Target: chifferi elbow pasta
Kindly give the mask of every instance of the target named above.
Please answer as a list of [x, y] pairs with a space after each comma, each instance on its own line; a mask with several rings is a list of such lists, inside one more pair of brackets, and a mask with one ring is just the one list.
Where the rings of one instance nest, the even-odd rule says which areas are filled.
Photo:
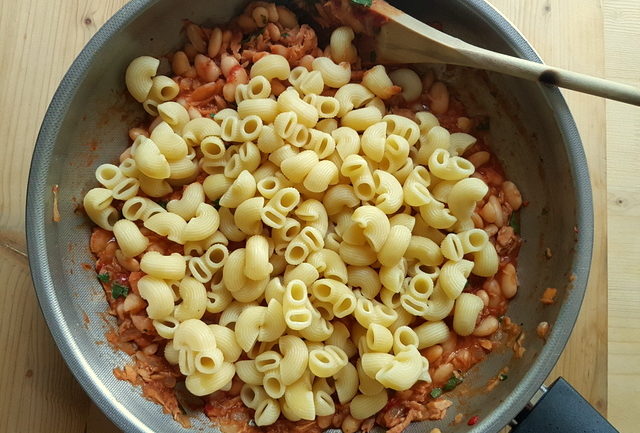
[[[395, 393], [424, 405], [449, 378], [440, 373], [456, 362], [458, 378], [487, 352], [488, 335], [481, 323], [496, 323], [517, 291], [516, 260], [521, 238], [507, 227], [526, 202], [487, 148], [481, 120], [469, 116], [443, 81], [410, 68], [376, 64], [375, 56], [358, 52], [356, 28], [340, 25], [329, 34], [327, 47], [319, 47], [316, 33], [284, 6], [255, 1], [231, 24], [208, 29], [189, 22], [184, 26], [189, 45], [170, 56], [171, 73], [154, 56], [132, 59], [124, 75], [128, 91], [152, 118], [129, 132], [131, 141], [115, 164], [105, 161], [94, 170], [99, 186], [88, 191], [82, 203], [87, 216], [96, 224], [91, 245], [112, 312], [118, 317], [120, 338], [139, 355], [139, 363], [171, 373], [192, 394], [203, 398], [207, 415], [232, 402], [266, 432], [285, 431], [291, 423], [310, 422], [355, 432], [363, 423], [388, 422]], [[173, 384], [166, 380], [161, 386], [175, 399]]]

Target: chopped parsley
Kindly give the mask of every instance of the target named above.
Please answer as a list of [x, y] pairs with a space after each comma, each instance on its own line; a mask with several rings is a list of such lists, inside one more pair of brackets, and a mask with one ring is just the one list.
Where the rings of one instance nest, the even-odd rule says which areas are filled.
[[519, 212], [513, 212], [510, 217], [509, 222], [509, 226], [511, 226], [514, 230], [514, 231], [518, 236], [520, 233], [520, 228], [521, 230], [520, 223]]
[[462, 379], [455, 376], [452, 376], [446, 383], [442, 389], [446, 392], [450, 391], [454, 389], [460, 384], [464, 381]]
[[373, 0], [351, 0], [352, 3], [366, 7], [371, 7], [372, 5]]
[[220, 199], [219, 199], [212, 201], [212, 205], [213, 205], [215, 209], [219, 210], [220, 208]]
[[252, 40], [256, 37], [262, 34], [265, 28], [264, 27], [248, 34], [242, 39], [241, 43], [243, 44], [248, 42]]
[[97, 277], [98, 278], [100, 282], [106, 283], [109, 282], [110, 278], [109, 273], [101, 273], [103, 274], [98, 274]]
[[160, 200], [156, 202], [158, 203], [157, 204], [163, 208], [166, 209], [168, 202], [169, 201]]
[[431, 390], [430, 395], [433, 398], [437, 398], [441, 396], [443, 392], [441, 388], [435, 388]]
[[498, 377], [500, 381], [504, 381], [507, 380], [508, 376], [508, 375], [501, 373]]
[[288, 34], [290, 33], [285, 32], [283, 33], [281, 33], [281, 37], [284, 38], [291, 36]]
[[209, 116], [211, 119], [215, 119], [216, 113], [210, 113]]
[[111, 287], [112, 295], [114, 299], [120, 297], [125, 297], [127, 296], [129, 292], [129, 288], [125, 286], [123, 286], [117, 283], [113, 283]]

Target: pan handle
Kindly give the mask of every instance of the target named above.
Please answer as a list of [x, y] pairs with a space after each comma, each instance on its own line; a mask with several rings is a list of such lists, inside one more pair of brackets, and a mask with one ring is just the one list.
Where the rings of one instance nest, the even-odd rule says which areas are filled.
[[550, 433], [559, 432], [600, 433], [619, 433], [616, 429], [603, 417], [567, 382], [561, 376], [548, 388], [541, 387], [543, 394], [536, 403], [529, 405], [519, 413], [517, 417], [510, 424], [512, 433]]

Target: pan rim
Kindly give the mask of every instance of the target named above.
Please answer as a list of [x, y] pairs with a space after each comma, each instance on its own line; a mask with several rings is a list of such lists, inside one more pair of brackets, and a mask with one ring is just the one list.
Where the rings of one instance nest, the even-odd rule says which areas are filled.
[[[45, 246], [45, 213], [42, 204], [49, 191], [45, 176], [60, 122], [79, 85], [95, 56], [111, 37], [160, 0], [132, 0], [109, 19], [82, 50], [65, 75], [54, 96], [44, 117], [34, 150], [28, 182], [25, 225], [31, 273], [40, 306], [50, 331], [66, 363], [85, 391], [107, 416], [123, 431], [152, 433], [154, 432], [120, 403], [99, 379], [73, 339], [56, 297]], [[577, 203], [576, 220], [580, 235], [576, 243], [572, 271], [576, 276], [573, 289], [569, 291], [546, 344], [525, 375], [504, 401], [497, 406], [489, 416], [468, 431], [472, 433], [497, 431], [509, 423], [527, 403], [554, 367], [567, 342], [577, 318], [587, 286], [593, 246], [593, 208], [591, 187], [585, 153], [577, 128], [564, 98], [557, 88], [541, 86], [541, 91], [548, 102], [564, 139], [564, 145], [570, 164]], [[520, 57], [538, 62], [542, 60], [521, 33], [499, 12], [484, 0], [465, 0], [467, 9], [495, 28]]]

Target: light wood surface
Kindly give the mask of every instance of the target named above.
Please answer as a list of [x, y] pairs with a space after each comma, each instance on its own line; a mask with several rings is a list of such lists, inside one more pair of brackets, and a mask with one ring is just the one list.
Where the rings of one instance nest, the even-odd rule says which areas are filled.
[[[0, 134], [5, 143], [0, 164], [0, 289], [5, 297], [0, 306], [0, 432], [26, 432], [101, 433], [117, 431], [92, 404], [72, 378], [56, 349], [42, 318], [32, 287], [25, 253], [24, 222], [25, 188], [31, 154], [39, 126], [51, 96], [70, 63], [92, 35], [126, 0], [0, 1], [0, 75], [6, 78], [0, 96]], [[588, 293], [571, 341], [551, 379], [562, 374], [622, 432], [636, 432], [634, 416], [640, 408], [637, 397], [640, 386], [640, 255], [640, 142], [640, 109], [570, 92], [566, 93], [587, 150], [594, 189], [596, 212], [596, 246]], [[640, 4], [634, 0], [493, 0], [493, 4], [515, 23], [548, 63], [561, 67], [640, 86]]]

